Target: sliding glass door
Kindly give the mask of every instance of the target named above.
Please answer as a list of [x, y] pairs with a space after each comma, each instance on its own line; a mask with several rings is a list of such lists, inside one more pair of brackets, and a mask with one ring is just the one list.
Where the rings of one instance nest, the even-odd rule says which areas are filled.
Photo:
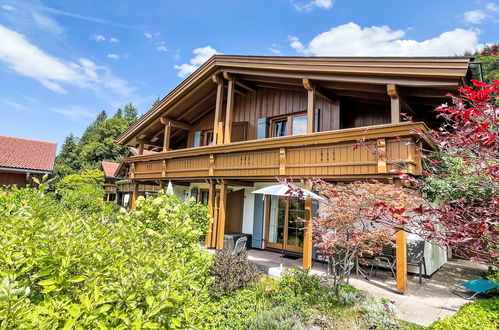
[[304, 201], [296, 198], [282, 198], [275, 196], [271, 196], [267, 201], [269, 204], [267, 218], [267, 239], [266, 248], [283, 249], [289, 251], [301, 253], [303, 249], [303, 237], [304, 233], [303, 228], [304, 226], [302, 220], [305, 216]]

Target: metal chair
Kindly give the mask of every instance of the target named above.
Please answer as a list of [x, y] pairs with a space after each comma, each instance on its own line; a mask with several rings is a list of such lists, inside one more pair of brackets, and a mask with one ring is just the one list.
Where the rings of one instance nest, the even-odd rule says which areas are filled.
[[418, 266], [419, 268], [419, 283], [422, 284], [422, 271], [424, 267], [424, 275], [427, 276], [427, 271], [425, 262], [424, 253], [425, 241], [419, 240], [418, 241], [414, 241], [407, 244], [407, 265]]
[[232, 254], [236, 254], [240, 252], [241, 252], [246, 249], [247, 239], [247, 237], [245, 236], [240, 238], [236, 241], [236, 243], [234, 249], [232, 252]]
[[396, 257], [396, 252], [394, 247], [390, 246], [384, 246], [382, 249], [382, 255], [375, 256], [371, 264], [371, 270], [369, 276], [370, 278], [374, 269], [374, 276], [376, 276], [378, 267], [390, 269], [393, 277], [395, 277]]

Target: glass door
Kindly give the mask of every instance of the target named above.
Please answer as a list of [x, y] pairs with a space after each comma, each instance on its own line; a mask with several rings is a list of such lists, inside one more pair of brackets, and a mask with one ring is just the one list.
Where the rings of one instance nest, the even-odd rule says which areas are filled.
[[268, 199], [269, 207], [268, 211], [267, 234], [267, 238], [266, 247], [277, 249], [281, 249], [301, 253], [303, 249], [303, 222], [299, 220], [305, 217], [304, 201], [292, 198], [281, 198], [276, 196], [272, 196]]

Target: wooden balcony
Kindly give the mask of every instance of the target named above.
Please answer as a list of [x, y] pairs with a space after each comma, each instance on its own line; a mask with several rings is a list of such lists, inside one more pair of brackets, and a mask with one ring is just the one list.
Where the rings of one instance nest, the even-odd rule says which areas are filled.
[[[234, 143], [176, 150], [126, 158], [125, 162], [130, 163], [130, 178], [137, 180], [155, 179], [196, 180], [211, 178], [228, 178], [254, 180], [273, 179], [278, 176], [288, 177], [355, 178], [364, 178], [386, 177], [392, 169], [399, 169], [402, 163], [409, 173], [417, 173], [421, 171], [421, 159], [416, 156], [417, 150], [412, 142], [416, 142], [416, 137], [412, 132], [413, 128], [427, 129], [423, 123], [406, 123], [401, 123], [340, 130], [239, 142]], [[364, 137], [375, 143], [370, 147], [366, 145], [353, 149], [354, 142]], [[387, 161], [380, 160], [375, 156], [376, 148], [378, 152], [387, 152]]]

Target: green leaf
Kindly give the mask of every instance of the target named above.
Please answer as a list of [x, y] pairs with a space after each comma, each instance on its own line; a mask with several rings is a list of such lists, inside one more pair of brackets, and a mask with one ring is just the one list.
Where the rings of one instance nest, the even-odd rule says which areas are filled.
[[85, 280], [86, 278], [84, 276], [80, 275], [78, 276], [76, 276], [69, 279], [66, 281], [73, 283], [81, 282]]
[[56, 282], [55, 281], [50, 279], [46, 279], [46, 280], [39, 281], [38, 284], [42, 286], [51, 286], [56, 284]]

